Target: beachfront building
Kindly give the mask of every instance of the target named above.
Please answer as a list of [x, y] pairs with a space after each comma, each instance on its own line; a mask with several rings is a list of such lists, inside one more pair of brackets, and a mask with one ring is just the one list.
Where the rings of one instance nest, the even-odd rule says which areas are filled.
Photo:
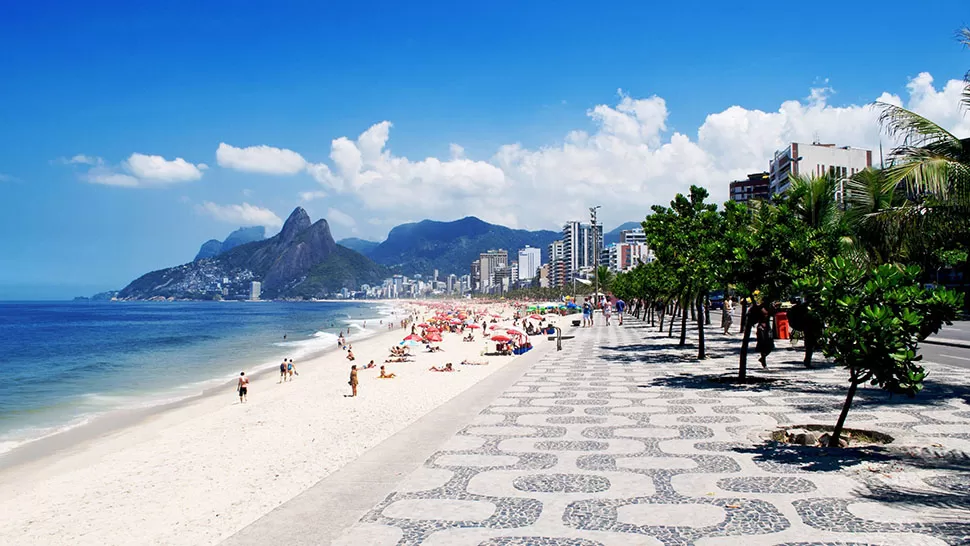
[[574, 278], [583, 274], [588, 275], [599, 262], [598, 249], [603, 248], [603, 234], [602, 225], [598, 225], [594, 228], [589, 225], [576, 221], [570, 221], [564, 224], [563, 235], [566, 283], [571, 283]]
[[480, 272], [481, 284], [480, 291], [483, 293], [491, 293], [493, 286], [493, 273], [500, 268], [508, 267], [508, 252], [502, 248], [497, 250], [489, 250], [480, 254], [479, 262], [480, 266], [479, 270]]
[[765, 200], [770, 196], [769, 189], [770, 176], [768, 172], [747, 174], [747, 180], [741, 180], [730, 182], [729, 189], [729, 198], [735, 202], [746, 203], [752, 200]]
[[261, 291], [261, 282], [257, 281], [252, 281], [250, 288], [250, 300], [256, 301], [260, 299]]
[[565, 245], [563, 240], [558, 240], [551, 242], [548, 248], [548, 252], [550, 263], [548, 274], [549, 281], [551, 286], [563, 286], [563, 279], [556, 274], [560, 271], [565, 271]]
[[769, 164], [769, 195], [783, 194], [790, 186], [790, 175], [817, 176], [828, 174], [839, 180], [850, 177], [860, 171], [872, 166], [872, 154], [871, 150], [846, 146], [838, 147], [834, 144], [822, 144], [817, 142], [812, 144], [793, 143], [775, 153]]
[[479, 291], [481, 288], [481, 264], [480, 260], [474, 260], [470, 265], [470, 272], [469, 279], [470, 277], [469, 291]]
[[518, 261], [519, 279], [523, 281], [531, 281], [535, 276], [539, 267], [542, 265], [541, 260], [541, 250], [538, 248], [527, 246], [518, 252]]
[[538, 271], [538, 286], [541, 288], [549, 288], [551, 284], [550, 281], [550, 263], [541, 265]]
[[460, 284], [459, 284], [457, 275], [453, 274], [449, 274], [446, 283], [446, 287], [447, 293], [451, 294], [455, 292], [460, 289]]
[[648, 263], [653, 261], [653, 255], [648, 246], [644, 243], [613, 243], [604, 251], [605, 257], [604, 263], [611, 271], [618, 272], [623, 272], [631, 270], [641, 263]]
[[619, 243], [646, 243], [646, 237], [643, 227], [639, 228], [636, 228], [620, 231], [619, 238]]

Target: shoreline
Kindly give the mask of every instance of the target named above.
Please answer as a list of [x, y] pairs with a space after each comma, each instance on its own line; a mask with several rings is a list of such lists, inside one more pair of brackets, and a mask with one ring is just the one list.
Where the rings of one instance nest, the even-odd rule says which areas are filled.
[[[398, 375], [394, 380], [377, 380], [377, 369], [360, 370], [361, 396], [349, 399], [348, 363], [342, 351], [331, 351], [296, 366], [301, 376], [280, 385], [269, 370], [251, 378], [248, 404], [239, 404], [232, 382], [211, 389], [204, 394], [163, 407], [123, 413], [78, 432], [34, 447], [31, 454], [0, 470], [0, 511], [11, 515], [0, 522], [0, 541], [27, 544], [73, 543], [95, 545], [145, 543], [184, 544], [215, 544], [288, 501], [376, 445], [513, 362], [516, 357], [481, 357], [484, 347], [480, 332], [475, 343], [464, 343], [457, 334], [444, 335], [443, 353], [430, 353], [414, 347], [415, 362], [388, 364], [388, 371]], [[372, 358], [380, 366], [388, 349], [408, 333], [398, 326], [363, 339], [352, 339], [359, 367]], [[427, 368], [453, 362], [460, 373], [433, 373]], [[488, 360], [488, 366], [460, 366], [462, 359]], [[417, 316], [433, 313], [424, 306]]]
[[[78, 417], [79, 422], [73, 421], [40, 429], [45, 432], [36, 437], [23, 440], [17, 445], [0, 453], [0, 472], [20, 466], [51, 454], [68, 450], [77, 444], [90, 441], [126, 427], [133, 426], [157, 414], [178, 409], [222, 392], [226, 389], [234, 387], [237, 378], [220, 375], [198, 381], [190, 381], [180, 386], [198, 385], [201, 390], [181, 396], [171, 395], [173, 388], [143, 393], [149, 401], [134, 406], [118, 407]], [[282, 356], [261, 358], [255, 355], [244, 369], [252, 382], [276, 371]], [[357, 303], [372, 304], [376, 322], [383, 317], [389, 318], [408, 315], [408, 311], [401, 300], [385, 300], [363, 301]], [[344, 319], [344, 327], [349, 341], [362, 341], [387, 333], [377, 329], [351, 332], [353, 326], [359, 319]], [[336, 334], [334, 334], [334, 345], [310, 351], [298, 357], [297, 366], [314, 361], [336, 350]], [[333, 300], [326, 303], [346, 303], [354, 300]], [[383, 310], [390, 310], [392, 314], [384, 315]], [[310, 341], [312, 337], [294, 342]], [[284, 348], [280, 347], [279, 352], [284, 352]]]

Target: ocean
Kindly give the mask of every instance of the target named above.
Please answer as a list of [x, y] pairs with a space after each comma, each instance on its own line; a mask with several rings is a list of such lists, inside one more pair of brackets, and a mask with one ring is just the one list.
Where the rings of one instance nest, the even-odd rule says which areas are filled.
[[393, 313], [392, 307], [372, 303], [330, 302], [0, 302], [0, 455], [27, 442], [86, 423], [95, 416], [114, 410], [163, 404], [201, 394], [203, 390], [230, 381], [242, 371], [253, 372], [278, 366], [282, 358], [293, 358], [297, 363], [336, 346], [337, 333], [344, 331], [357, 338], [379, 331], [381, 319], [386, 323]]

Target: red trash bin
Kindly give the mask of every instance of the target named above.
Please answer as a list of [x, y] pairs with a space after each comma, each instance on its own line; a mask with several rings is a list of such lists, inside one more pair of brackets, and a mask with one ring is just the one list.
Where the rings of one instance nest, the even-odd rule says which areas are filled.
[[775, 316], [776, 338], [781, 339], [790, 339], [790, 330], [786, 312], [777, 312]]

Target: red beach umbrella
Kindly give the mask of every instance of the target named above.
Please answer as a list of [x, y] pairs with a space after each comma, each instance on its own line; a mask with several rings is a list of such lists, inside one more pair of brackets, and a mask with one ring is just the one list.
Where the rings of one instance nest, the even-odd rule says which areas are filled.
[[416, 325], [421, 328], [427, 328], [429, 325], [426, 323], [423, 323]]
[[507, 342], [511, 341], [511, 338], [507, 336], [503, 335], [495, 335], [490, 338], [492, 341], [503, 342]]
[[422, 339], [423, 338], [419, 335], [415, 334], [410, 334], [403, 339], [406, 341], [410, 340], [417, 341], [421, 341]]
[[473, 329], [477, 329], [482, 328], [477, 324], [469, 324], [465, 326], [467, 327], [465, 328]]
[[540, 315], [537, 314], [533, 314], [528, 317], [534, 320], [544, 320], [544, 317]]
[[428, 341], [433, 342], [440, 342], [442, 341], [442, 337], [435, 333], [430, 335], [427, 338]]

